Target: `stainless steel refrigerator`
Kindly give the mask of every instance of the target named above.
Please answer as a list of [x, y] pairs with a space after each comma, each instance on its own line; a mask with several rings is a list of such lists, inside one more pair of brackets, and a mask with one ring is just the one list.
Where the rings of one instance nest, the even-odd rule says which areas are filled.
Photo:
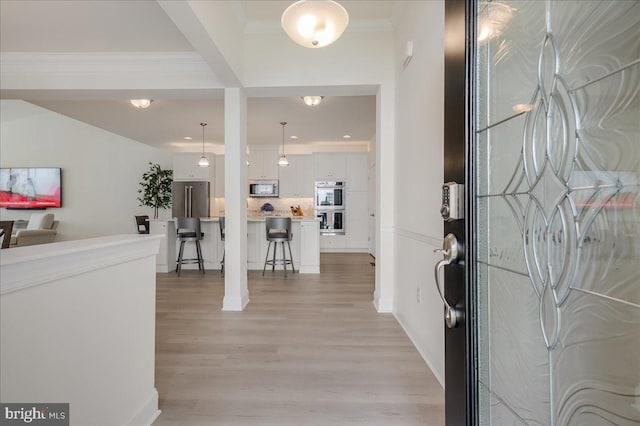
[[210, 217], [210, 183], [205, 181], [184, 181], [182, 182], [173, 182], [172, 187], [172, 217]]

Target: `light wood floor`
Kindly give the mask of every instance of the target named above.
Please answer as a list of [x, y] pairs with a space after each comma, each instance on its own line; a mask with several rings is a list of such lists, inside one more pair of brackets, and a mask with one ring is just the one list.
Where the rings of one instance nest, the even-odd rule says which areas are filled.
[[180, 279], [173, 274], [157, 274], [156, 381], [162, 413], [154, 425], [276, 425], [280, 426], [371, 425], [444, 425], [444, 392], [392, 314], [377, 314], [373, 306], [374, 270], [367, 254], [322, 254], [320, 275], [290, 275], [285, 281], [282, 273], [249, 272], [250, 303], [243, 312], [222, 312], [223, 281], [218, 271], [209, 271], [203, 276], [194, 271], [183, 271]]

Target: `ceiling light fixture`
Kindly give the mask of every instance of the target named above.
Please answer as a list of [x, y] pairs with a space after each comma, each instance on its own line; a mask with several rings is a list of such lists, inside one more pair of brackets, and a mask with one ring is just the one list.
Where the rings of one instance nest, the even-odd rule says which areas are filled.
[[304, 102], [306, 105], [311, 107], [316, 106], [320, 104], [324, 97], [325, 96], [303, 96], [302, 98]]
[[287, 8], [282, 15], [281, 20], [281, 26], [289, 37], [295, 42], [303, 47], [312, 48], [320, 48], [331, 44], [337, 40], [343, 33], [349, 22], [349, 16], [345, 8], [337, 2], [330, 0], [301, 0], [294, 3]]
[[133, 99], [129, 101], [134, 107], [142, 109], [148, 108], [153, 101], [154, 100], [148, 99]]
[[293, 135], [289, 137], [291, 138], [289, 139], [298, 139], [298, 136]]
[[202, 155], [197, 165], [200, 167], [209, 167], [210, 165], [208, 160], [206, 156], [205, 157], [204, 146], [204, 130], [207, 123], [199, 123], [202, 127]]
[[351, 135], [345, 134], [343, 137], [343, 138], [348, 139], [352, 138], [351, 137]]
[[188, 137], [184, 137], [185, 140], [192, 140], [192, 137], [186, 136]]
[[288, 166], [289, 164], [287, 157], [286, 159], [285, 150], [284, 137], [285, 127], [287, 123], [288, 122], [281, 122], [282, 128], [282, 154], [278, 162], [279, 167], [280, 166]]

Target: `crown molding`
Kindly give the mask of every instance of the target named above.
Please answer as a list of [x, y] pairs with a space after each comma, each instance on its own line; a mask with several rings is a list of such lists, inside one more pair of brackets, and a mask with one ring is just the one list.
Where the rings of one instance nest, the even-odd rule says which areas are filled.
[[109, 81], [129, 87], [124, 81], [131, 80], [131, 84], [144, 86], [145, 82], [162, 86], [162, 82], [173, 80], [173, 87], [221, 87], [218, 77], [214, 74], [209, 66], [199, 54], [195, 52], [28, 52], [1, 52], [0, 57], [0, 73], [3, 89], [36, 88], [80, 88], [93, 80], [94, 84], [101, 82], [109, 86]]

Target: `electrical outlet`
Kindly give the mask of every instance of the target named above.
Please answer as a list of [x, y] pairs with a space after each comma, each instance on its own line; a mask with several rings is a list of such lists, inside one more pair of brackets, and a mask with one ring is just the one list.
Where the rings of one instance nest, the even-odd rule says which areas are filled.
[[416, 299], [418, 304], [421, 304], [421, 288], [419, 287], [417, 287]]

